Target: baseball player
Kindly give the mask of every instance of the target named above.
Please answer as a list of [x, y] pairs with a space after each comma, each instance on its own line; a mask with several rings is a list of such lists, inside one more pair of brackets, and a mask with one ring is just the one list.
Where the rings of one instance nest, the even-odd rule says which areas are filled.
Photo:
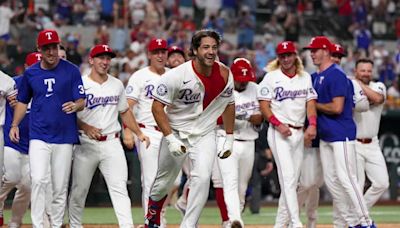
[[179, 47], [174, 45], [168, 48], [168, 56], [166, 65], [170, 68], [174, 68], [182, 64], [186, 61], [185, 54], [184, 50]]
[[[255, 151], [255, 141], [258, 137], [257, 127], [262, 123], [263, 118], [259, 110], [259, 104], [257, 98], [257, 85], [255, 82], [256, 78], [250, 62], [244, 58], [236, 58], [230, 68], [234, 78], [234, 83], [235, 89], [234, 93], [235, 103], [235, 124], [233, 150], [233, 154], [229, 157], [225, 159], [216, 159], [217, 161], [214, 165], [212, 176], [213, 182], [217, 197], [219, 190], [222, 194], [222, 199], [225, 204], [218, 203], [221, 212], [227, 211], [227, 216], [229, 220], [223, 221], [224, 227], [244, 226], [243, 221], [241, 217], [241, 213], [244, 207], [246, 190], [250, 179], [254, 162]], [[225, 141], [225, 131], [221, 129], [217, 128], [217, 146], [221, 147]]]
[[[30, 202], [30, 187], [31, 183], [29, 174], [30, 174], [28, 153], [29, 137], [29, 107], [26, 115], [20, 124], [21, 135], [20, 143], [18, 144], [11, 142], [8, 134], [10, 129], [13, 116], [13, 106], [17, 102], [6, 102], [6, 112], [4, 128], [4, 139], [5, 143], [4, 152], [4, 176], [1, 178], [3, 183], [0, 190], [0, 226], [2, 226], [4, 222], [3, 213], [4, 203], [10, 191], [17, 186], [17, 190], [14, 196], [12, 207], [12, 216], [8, 224], [9, 227], [18, 227], [22, 224], [22, 220]], [[41, 60], [41, 53], [34, 52], [27, 55], [25, 59], [25, 69]], [[18, 88], [21, 82], [22, 75], [13, 78]]]
[[160, 79], [153, 95], [154, 99], [152, 110], [154, 117], [164, 136], [161, 142], [157, 175], [150, 192], [148, 211], [146, 216], [145, 227], [160, 227], [160, 213], [167, 194], [178, 174], [186, 157], [190, 158], [190, 191], [188, 195], [186, 212], [180, 227], [185, 228], [197, 227], [199, 218], [207, 199], [212, 167], [217, 153], [215, 128], [218, 116], [222, 115], [227, 136], [222, 149], [218, 153], [219, 158], [226, 158], [231, 154], [234, 139], [233, 135], [235, 110], [233, 92], [233, 78], [229, 69], [221, 63], [216, 61], [218, 48], [220, 44], [220, 37], [218, 33], [212, 30], [200, 30], [193, 35], [191, 45], [191, 53], [193, 59], [165, 73]]
[[[31, 206], [31, 215], [33, 227], [43, 227], [43, 216], [45, 209], [45, 198], [52, 197], [51, 223], [53, 227], [61, 227], [65, 208], [67, 188], [70, 174], [73, 144], [78, 143], [78, 137], [76, 112], [82, 110], [84, 106], [85, 93], [79, 69], [71, 63], [58, 57], [58, 46], [60, 42], [57, 32], [53, 30], [43, 30], [38, 34], [37, 43], [38, 49], [42, 56], [41, 64], [34, 64], [24, 72], [18, 94], [18, 103], [15, 108], [13, 120], [9, 134], [11, 141], [17, 143], [20, 139], [18, 126], [26, 113], [28, 104], [32, 100], [30, 118], [36, 120], [30, 122], [29, 145], [29, 161], [31, 172], [32, 187]], [[46, 196], [45, 189], [51, 183], [54, 196]]]
[[72, 175], [72, 186], [69, 201], [69, 218], [71, 227], [82, 227], [82, 221], [83, 211], [87, 195], [93, 175], [98, 167], [103, 175], [107, 184], [112, 203], [119, 223], [119, 227], [133, 227], [131, 205], [127, 190], [127, 177], [128, 171], [123, 148], [119, 139], [119, 134], [121, 127], [118, 121], [118, 116], [120, 115], [124, 124], [135, 133], [140, 141], [149, 145], [149, 139], [141, 131], [131, 111], [128, 106], [123, 85], [121, 81], [107, 74], [110, 67], [111, 59], [116, 56], [110, 47], [106, 45], [96, 45], [91, 50], [89, 57], [89, 62], [91, 65], [91, 71], [89, 75], [85, 75], [82, 80], [86, 93], [86, 105], [83, 111], [78, 113], [78, 125], [81, 133], [79, 137], [81, 144], [77, 146], [74, 156]]
[[[278, 174], [281, 190], [277, 215], [275, 223], [275, 227], [284, 227], [286, 224], [286, 216], [289, 215], [291, 227], [303, 227], [299, 217], [299, 211], [296, 191], [297, 187], [304, 150], [304, 141], [313, 139], [316, 135], [316, 128], [317, 122], [315, 106], [315, 99], [318, 97], [313, 88], [310, 75], [303, 70], [304, 69], [293, 42], [285, 41], [278, 44], [276, 50], [278, 58], [270, 63], [267, 67], [268, 72], [259, 86], [258, 98], [260, 103], [260, 109], [265, 119], [268, 119], [270, 126], [268, 130], [268, 143], [271, 147], [278, 169]], [[308, 118], [309, 124], [304, 133], [303, 130], [306, 115]]]
[[156, 175], [158, 164], [156, 161], [159, 156], [159, 148], [161, 141], [162, 133], [155, 121], [151, 111], [151, 106], [153, 102], [152, 93], [153, 95], [156, 82], [167, 70], [165, 66], [167, 59], [167, 41], [163, 39], [155, 38], [148, 43], [147, 50], [147, 54], [149, 61], [149, 66], [137, 71], [130, 77], [126, 90], [126, 98], [127, 96], [129, 106], [135, 114], [140, 128], [142, 129], [143, 133], [149, 137], [151, 143], [149, 147], [137, 140], [135, 143], [137, 149], [141, 167], [142, 199], [142, 204], [144, 211], [144, 215], [146, 215], [150, 188], [154, 181]]
[[[313, 62], [318, 68], [314, 82], [314, 87], [318, 94], [318, 98], [316, 107], [319, 112], [318, 119], [318, 131], [320, 139], [320, 153], [325, 182], [332, 195], [333, 200], [342, 216], [350, 227], [359, 226], [363, 226], [367, 227], [373, 225], [360, 189], [358, 188], [355, 170], [355, 152], [354, 143], [356, 131], [356, 127], [352, 117], [353, 101], [353, 95], [354, 91], [348, 79], [340, 67], [335, 64], [331, 58], [330, 48], [332, 47], [331, 41], [323, 36], [313, 37], [310, 43], [305, 49], [310, 49]], [[347, 214], [346, 211], [350, 211], [353, 214]], [[347, 210], [349, 206], [351, 210]], [[339, 225], [334, 224], [335, 227]]]
[[378, 137], [377, 137], [379, 129], [380, 120], [385, 100], [386, 100], [386, 88], [384, 84], [380, 82], [372, 82], [373, 61], [368, 59], [360, 59], [356, 61], [355, 70], [355, 78], [361, 82], [361, 86], [367, 97], [370, 103], [369, 111], [363, 112], [354, 112], [354, 118], [357, 128], [355, 147], [357, 158], [357, 168], [359, 184], [361, 189], [364, 189], [365, 179], [365, 173], [372, 184], [364, 194], [365, 201], [368, 208], [369, 209], [377, 202], [389, 185], [389, 180], [388, 173], [384, 157], [380, 148]]

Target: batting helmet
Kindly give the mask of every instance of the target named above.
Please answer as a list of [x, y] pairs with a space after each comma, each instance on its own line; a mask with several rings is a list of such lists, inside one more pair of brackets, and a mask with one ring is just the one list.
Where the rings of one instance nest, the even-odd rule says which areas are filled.
[[256, 78], [250, 62], [250, 61], [244, 58], [236, 58], [230, 68], [231, 70], [235, 81], [239, 82], [243, 82], [256, 81]]

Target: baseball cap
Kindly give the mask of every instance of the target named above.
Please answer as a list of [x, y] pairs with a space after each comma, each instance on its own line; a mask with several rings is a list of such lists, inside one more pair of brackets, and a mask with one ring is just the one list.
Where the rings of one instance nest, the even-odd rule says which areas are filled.
[[326, 49], [330, 50], [330, 49], [332, 45], [328, 38], [324, 36], [317, 36], [312, 38], [308, 46], [307, 46], [302, 49]]
[[342, 56], [340, 57], [346, 56], [345, 50], [344, 49], [340, 44], [336, 44], [332, 43], [330, 50], [331, 54], [336, 54]]
[[276, 52], [278, 55], [288, 53], [296, 53], [297, 51], [295, 46], [293, 42], [289, 41], [284, 41], [280, 43], [279, 43], [276, 48]]
[[25, 60], [25, 64], [28, 66], [30, 66], [40, 61], [42, 56], [41, 53], [37, 52], [31, 52], [33, 53], [29, 53], [26, 57]]
[[102, 54], [106, 54], [110, 56], [112, 57], [110, 58], [114, 58], [116, 55], [111, 48], [107, 45], [97, 45], [93, 47], [90, 52], [90, 57], [93, 58]]
[[43, 31], [39, 32], [37, 39], [37, 44], [40, 48], [41, 47], [45, 45], [52, 44], [59, 44], [60, 42], [59, 36], [55, 30], [41, 30]]
[[236, 58], [230, 68], [231, 70], [235, 81], [242, 82], [244, 82], [255, 81], [256, 79], [254, 72], [251, 65], [250, 61], [244, 58]]
[[154, 51], [160, 49], [166, 50], [168, 49], [167, 46], [167, 41], [163, 39], [159, 38], [153, 38], [148, 44], [148, 51]]
[[185, 53], [184, 53], [183, 49], [178, 46], [175, 45], [168, 48], [168, 55], [169, 57], [172, 53], [177, 52], [181, 54], [185, 57]]

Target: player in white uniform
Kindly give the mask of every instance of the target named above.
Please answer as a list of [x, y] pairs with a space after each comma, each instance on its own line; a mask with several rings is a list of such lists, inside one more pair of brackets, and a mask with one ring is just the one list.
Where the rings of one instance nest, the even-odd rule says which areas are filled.
[[[272, 62], [267, 66], [268, 72], [259, 86], [259, 91], [258, 98], [260, 102], [260, 108], [264, 118], [269, 120], [270, 125], [268, 131], [268, 141], [274, 156], [278, 170], [278, 175], [281, 188], [281, 193], [277, 215], [275, 223], [275, 228], [285, 227], [287, 215], [289, 215], [291, 227], [302, 227], [299, 215], [298, 201], [296, 192], [304, 150], [304, 140], [308, 140], [313, 139], [316, 135], [316, 118], [315, 101], [317, 95], [312, 86], [311, 76], [304, 69], [293, 42], [285, 41], [278, 44], [276, 50], [278, 58]], [[310, 124], [304, 133], [303, 128], [306, 117], [307, 116]]]
[[[52, 197], [51, 223], [53, 227], [61, 227], [65, 209], [67, 188], [70, 173], [73, 145], [79, 142], [76, 121], [76, 112], [83, 109], [85, 94], [79, 69], [73, 64], [58, 57], [58, 52], [60, 40], [56, 31], [52, 30], [43, 30], [38, 35], [37, 41], [38, 49], [42, 55], [42, 59], [39, 64], [34, 64], [25, 71], [18, 94], [18, 103], [15, 108], [14, 116], [10, 131], [10, 139], [14, 142], [19, 142], [19, 131], [18, 126], [26, 113], [28, 103], [32, 100], [30, 118], [36, 120], [30, 122], [29, 160], [31, 172], [32, 187], [31, 206], [31, 215], [33, 227], [43, 227], [43, 217], [45, 209], [45, 198]], [[50, 183], [52, 187], [52, 196], [46, 196], [46, 189]]]
[[356, 123], [357, 129], [355, 148], [356, 148], [357, 160], [358, 178], [361, 189], [364, 189], [365, 179], [365, 173], [372, 184], [364, 194], [364, 197], [369, 210], [379, 199], [389, 185], [389, 181], [388, 172], [383, 154], [380, 148], [378, 137], [377, 137], [379, 129], [380, 120], [385, 100], [386, 100], [386, 88], [384, 84], [380, 82], [373, 82], [372, 77], [373, 61], [368, 59], [360, 59], [356, 61], [355, 70], [355, 76], [357, 80], [359, 80], [364, 91], [370, 102], [369, 110], [365, 112], [354, 112], [354, 118]]
[[[257, 91], [258, 87], [255, 82], [256, 78], [250, 63], [246, 58], [236, 58], [230, 68], [233, 75], [235, 88], [234, 92], [235, 104], [235, 122], [234, 139], [232, 155], [225, 159], [216, 159], [217, 161], [214, 165], [212, 176], [213, 183], [216, 193], [219, 189], [223, 190], [222, 199], [225, 202], [225, 208], [221, 208], [224, 204], [218, 203], [221, 213], [227, 210], [227, 216], [229, 220], [223, 222], [223, 227], [232, 227], [245, 226], [241, 217], [241, 213], [244, 207], [246, 191], [252, 172], [254, 162], [255, 150], [255, 141], [258, 137], [257, 127], [262, 123], [263, 118], [259, 109], [259, 103], [257, 99]], [[222, 147], [225, 140], [225, 131], [217, 127], [217, 148]]]
[[[157, 160], [159, 156], [159, 147], [161, 142], [162, 134], [154, 119], [153, 115], [151, 111], [151, 106], [153, 102], [152, 94], [154, 93], [155, 84], [159, 79], [167, 70], [165, 66], [167, 59], [167, 40], [154, 38], [148, 43], [147, 50], [147, 54], [150, 65], [134, 73], [130, 78], [125, 91], [128, 101], [129, 106], [133, 111], [138, 123], [142, 130], [150, 139], [151, 143], [149, 147], [137, 140], [135, 143], [138, 153], [140, 161], [141, 169], [142, 199], [142, 206], [144, 210], [144, 215], [146, 215], [150, 189], [154, 181], [156, 174], [158, 165]], [[124, 131], [129, 134], [129, 131]]]
[[118, 222], [120, 227], [133, 227], [131, 205], [127, 190], [127, 182], [128, 170], [124, 152], [119, 138], [121, 127], [118, 120], [120, 114], [123, 123], [136, 134], [139, 140], [145, 144], [149, 145], [148, 137], [143, 134], [138, 126], [133, 114], [128, 106], [123, 85], [121, 81], [112, 76], [107, 74], [110, 67], [110, 63], [115, 54], [109, 46], [105, 45], [96, 45], [91, 50], [89, 59], [89, 63], [92, 65], [91, 72], [83, 77], [83, 82], [86, 93], [86, 103], [85, 108], [82, 112], [78, 113], [78, 125], [81, 132], [80, 137], [81, 144], [77, 146], [74, 154], [72, 186], [69, 201], [69, 210], [70, 226], [74, 228], [78, 228], [82, 227], [82, 219], [84, 206], [94, 172], [99, 168], [105, 179]]
[[218, 152], [218, 157], [225, 158], [231, 153], [233, 144], [234, 115], [233, 78], [228, 68], [222, 64], [216, 61], [220, 38], [219, 34], [212, 30], [202, 30], [195, 33], [192, 39], [191, 52], [193, 59], [165, 73], [160, 79], [153, 94], [154, 100], [152, 108], [154, 117], [164, 136], [160, 148], [159, 165], [155, 181], [151, 189], [148, 208], [148, 212], [146, 216], [146, 227], [160, 227], [160, 215], [166, 196], [181, 168], [184, 160], [188, 157], [191, 165], [190, 176], [190, 182], [186, 213], [181, 224], [181, 228], [190, 228], [197, 227], [199, 218], [207, 199], [212, 167], [217, 154], [215, 129], [218, 116], [222, 115], [227, 136], [223, 149]]

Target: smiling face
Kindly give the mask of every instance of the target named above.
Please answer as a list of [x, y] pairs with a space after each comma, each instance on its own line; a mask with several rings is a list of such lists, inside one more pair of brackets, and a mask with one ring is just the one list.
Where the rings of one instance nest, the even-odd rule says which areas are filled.
[[170, 68], [174, 68], [180, 65], [185, 62], [185, 58], [184, 57], [181, 53], [177, 52], [174, 52], [170, 54], [167, 61], [168, 65]]
[[150, 61], [150, 67], [154, 69], [156, 73], [164, 70], [167, 60], [167, 50], [165, 49], [156, 49], [156, 50], [148, 52], [148, 58]]
[[59, 45], [57, 44], [47, 44], [49, 45], [44, 45], [40, 47], [38, 47], [38, 49], [42, 55], [42, 63], [43, 63], [45, 68], [52, 68], [58, 64], [59, 60], [58, 52], [59, 50]]
[[284, 53], [286, 54], [282, 54], [278, 55], [278, 59], [280, 64], [283, 71], [288, 72], [291, 70], [295, 69], [296, 53]]
[[214, 38], [210, 37], [204, 37], [201, 39], [200, 46], [195, 50], [193, 50], [195, 56], [199, 64], [206, 67], [212, 67], [217, 57], [218, 49], [218, 44], [216, 40]]
[[368, 85], [369, 83], [372, 79], [373, 64], [370, 62], [360, 62], [356, 65], [355, 70], [355, 77], [364, 83], [364, 84]]
[[111, 56], [107, 54], [101, 54], [103, 55], [99, 55], [92, 58], [89, 58], [89, 62], [92, 66], [92, 70], [94, 70], [98, 75], [103, 76], [107, 75], [107, 73], [110, 68]]

